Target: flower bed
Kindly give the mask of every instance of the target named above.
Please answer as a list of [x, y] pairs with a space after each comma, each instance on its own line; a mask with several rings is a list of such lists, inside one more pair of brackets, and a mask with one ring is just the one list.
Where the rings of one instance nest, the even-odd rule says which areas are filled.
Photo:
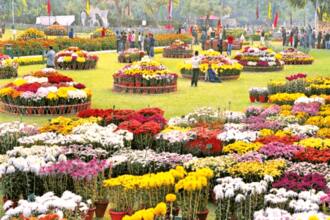
[[150, 60], [148, 57], [143, 57], [142, 61], [131, 64], [126, 66], [113, 75], [114, 80], [114, 84], [113, 88], [115, 92], [137, 93], [144, 94], [151, 94], [164, 93], [175, 92], [177, 89], [177, 74], [169, 72], [163, 65], [155, 61]]
[[281, 71], [284, 67], [284, 62], [280, 59], [283, 57], [279, 54], [277, 54], [272, 50], [265, 47], [260, 48], [246, 47], [241, 50], [243, 51], [237, 53], [235, 57], [235, 58], [240, 64], [244, 66], [244, 71], [263, 72]]
[[[99, 28], [97, 29], [92, 33], [91, 38], [101, 38], [102, 28]], [[105, 33], [105, 37], [115, 37], [115, 33], [110, 29], [107, 28]]]
[[165, 47], [163, 51], [163, 57], [168, 58], [191, 58], [192, 56], [193, 51], [188, 44], [187, 44], [180, 40], [175, 40], [169, 47]]
[[[234, 80], [239, 78], [241, 71], [243, 68], [238, 62], [220, 54], [220, 53], [212, 50], [208, 50], [203, 52], [203, 55], [201, 55], [200, 74], [200, 79], [204, 80], [207, 73], [208, 67], [210, 63], [211, 65], [213, 70], [217, 73], [218, 77], [222, 80]], [[180, 71], [183, 77], [186, 78], [191, 78], [192, 76], [192, 65], [191, 65], [188, 60], [186, 63], [182, 65]]]
[[[211, 200], [216, 206], [213, 212], [218, 220], [291, 220], [304, 219], [327, 220], [330, 207], [330, 170], [329, 166], [330, 160], [329, 119], [330, 105], [325, 103], [323, 97], [299, 98], [300, 94], [291, 94], [287, 100], [278, 99], [286, 105], [249, 106], [244, 112], [223, 111], [219, 109], [201, 108], [183, 116], [171, 118], [167, 121], [164, 117], [164, 111], [158, 108], [149, 108], [138, 110], [102, 109], [91, 109], [81, 112], [74, 118], [59, 117], [40, 128], [19, 123], [0, 123], [0, 143], [1, 148], [0, 164], [1, 189], [5, 200], [12, 199], [3, 205], [5, 211], [4, 216], [9, 219], [19, 216], [30, 219], [39, 215], [56, 213], [68, 219], [92, 219], [95, 212], [103, 217], [110, 201], [110, 217], [126, 220], [145, 219], [169, 219], [177, 217], [184, 219], [206, 219], [208, 214], [208, 205]], [[291, 80], [301, 79], [301, 75], [287, 77]], [[31, 195], [35, 198], [34, 202], [30, 201]]]
[[118, 58], [118, 62], [123, 63], [132, 63], [138, 61], [140, 61], [145, 54], [145, 52], [136, 48], [131, 48], [127, 50], [119, 53]]
[[84, 51], [77, 47], [70, 47], [66, 49], [57, 53], [55, 57], [55, 63], [56, 69], [62, 69], [67, 70], [65, 69], [78, 70], [82, 70], [95, 69], [97, 64], [98, 58], [98, 56], [96, 55], [91, 54], [86, 51]]
[[89, 108], [91, 103], [91, 91], [85, 88], [86, 87], [82, 84], [74, 82], [71, 78], [63, 75], [52, 69], [45, 69], [25, 76], [3, 86], [0, 90], [0, 94], [1, 106], [4, 111], [17, 114], [29, 114], [27, 115], [36, 114], [72, 114]]
[[12, 59], [8, 56], [0, 53], [0, 79], [5, 79], [17, 77], [18, 73], [17, 74], [18, 64], [19, 63], [15, 62], [17, 61]]
[[[102, 37], [89, 39], [87, 38], [73, 38], [75, 39], [65, 38], [45, 39], [45, 35], [41, 36], [33, 34], [32, 36], [25, 39], [2, 41], [0, 41], [0, 48], [2, 52], [7, 44], [11, 44], [13, 48], [13, 55], [15, 56], [38, 55], [42, 54], [45, 48], [52, 45], [55, 51], [59, 51], [69, 47], [78, 47], [82, 49], [82, 50], [91, 51], [112, 50], [116, 49], [116, 40], [115, 36], [111, 35], [108, 37], [100, 38]], [[166, 46], [173, 42], [174, 40], [179, 39], [186, 43], [190, 43], [192, 39], [190, 35], [178, 34], [156, 34], [155, 37], [156, 42], [156, 46]]]
[[[205, 48], [203, 49], [209, 50], [207, 49], [212, 49], [218, 51], [219, 47], [218, 49], [218, 39], [214, 39], [213, 41], [209, 40], [207, 40], [205, 44]], [[239, 39], [235, 39], [233, 43], [233, 48], [231, 49], [236, 50], [241, 50], [243, 45], [243, 44]], [[227, 46], [228, 46], [227, 40], [224, 40], [223, 43], [223, 51], [225, 51], [227, 50]]]
[[282, 58], [286, 65], [305, 65], [312, 64], [314, 60], [314, 58], [313, 57], [298, 50], [293, 48], [288, 48], [290, 49], [284, 50], [285, 51], [281, 52]]
[[67, 29], [63, 26], [58, 24], [54, 24], [54, 25], [49, 26], [45, 29], [44, 33], [49, 36], [66, 36], [67, 34]]

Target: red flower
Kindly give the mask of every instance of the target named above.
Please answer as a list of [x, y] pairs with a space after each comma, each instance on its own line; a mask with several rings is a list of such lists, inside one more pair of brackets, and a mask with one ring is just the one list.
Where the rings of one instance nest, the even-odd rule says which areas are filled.
[[52, 75], [48, 76], [48, 81], [49, 83], [58, 84], [64, 82], [71, 82], [74, 80], [71, 78], [63, 75], [57, 74], [56, 75]]
[[98, 117], [104, 118], [111, 114], [114, 111], [111, 109], [106, 110], [98, 109], [90, 109], [86, 110], [79, 112], [77, 116], [81, 118]]
[[330, 161], [330, 149], [318, 150], [314, 148], [305, 148], [295, 153], [294, 159], [301, 161], [305, 161], [319, 163], [326, 163]]
[[141, 125], [134, 133], [135, 134], [150, 134], [155, 135], [161, 131], [161, 127], [160, 124], [157, 123], [153, 121], [148, 121], [150, 122], [147, 122]]
[[268, 144], [274, 142], [279, 142], [288, 145], [292, 145], [294, 143], [299, 141], [301, 139], [297, 136], [286, 136], [278, 137], [280, 136], [270, 135], [272, 136], [268, 136], [257, 139], [255, 142], [259, 142], [264, 144]]
[[18, 91], [25, 92], [29, 91], [30, 92], [36, 93], [37, 91], [41, 86], [41, 84], [39, 83], [27, 83], [25, 84], [24, 84], [20, 86], [16, 89]]
[[85, 89], [86, 87], [84, 84], [80, 83], [76, 84], [73, 86], [77, 89]]
[[127, 130], [135, 134], [136, 130], [143, 124], [136, 120], [131, 120], [129, 121], [125, 121], [119, 124], [118, 129]]

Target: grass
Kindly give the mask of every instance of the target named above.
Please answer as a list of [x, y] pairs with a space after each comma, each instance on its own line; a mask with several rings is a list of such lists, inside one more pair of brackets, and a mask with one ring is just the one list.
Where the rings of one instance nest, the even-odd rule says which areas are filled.
[[[114, 106], [117, 108], [128, 108], [137, 109], [145, 107], [159, 107], [165, 110], [166, 117], [179, 116], [189, 112], [199, 107], [206, 106], [218, 107], [223, 108], [240, 111], [249, 106], [248, 91], [249, 87], [262, 87], [266, 86], [267, 82], [272, 79], [283, 79], [285, 75], [301, 72], [306, 72], [310, 76], [330, 76], [329, 59], [330, 55], [330, 51], [322, 50], [312, 50], [311, 55], [315, 57], [315, 62], [313, 65], [301, 66], [286, 66], [284, 71], [271, 73], [251, 73], [243, 72], [238, 80], [224, 82], [220, 84], [213, 84], [200, 81], [198, 87], [190, 87], [190, 81], [186, 79], [178, 79], [178, 91], [175, 93], [155, 95], [137, 95], [118, 93], [112, 92], [112, 85], [113, 81], [112, 74], [124, 65], [117, 62], [117, 55], [113, 53], [100, 54], [100, 59], [96, 70], [76, 71], [60, 71], [63, 73], [72, 77], [77, 81], [86, 84], [87, 87], [93, 90], [92, 108], [111, 108]], [[45, 123], [51, 116], [30, 116], [30, 117], [0, 113], [0, 122], [19, 120], [26, 122]], [[165, 59], [159, 54], [155, 59], [162, 62], [172, 71], [179, 73], [180, 64], [184, 61], [180, 59]], [[43, 65], [35, 65], [31, 66], [24, 66], [19, 68], [19, 75], [21, 76], [30, 72], [43, 68]], [[0, 80], [0, 85], [13, 80]]]

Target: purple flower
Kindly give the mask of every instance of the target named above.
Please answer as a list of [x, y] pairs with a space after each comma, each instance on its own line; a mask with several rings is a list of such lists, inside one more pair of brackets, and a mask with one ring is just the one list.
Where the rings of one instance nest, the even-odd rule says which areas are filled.
[[310, 114], [308, 115], [314, 116], [318, 114], [321, 104], [318, 102], [314, 102], [310, 103], [298, 103], [294, 105], [292, 109], [292, 113], [295, 114], [300, 112], [304, 112]]
[[301, 147], [293, 145], [287, 145], [283, 143], [279, 142], [272, 142], [270, 143], [265, 145], [258, 151], [261, 153], [269, 157], [274, 158], [282, 158], [291, 159], [294, 155], [295, 153], [301, 149]]

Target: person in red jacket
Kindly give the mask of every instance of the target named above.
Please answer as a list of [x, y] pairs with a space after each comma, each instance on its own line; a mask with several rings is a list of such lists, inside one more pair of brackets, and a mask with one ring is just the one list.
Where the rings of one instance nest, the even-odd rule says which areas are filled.
[[231, 54], [234, 41], [234, 37], [230, 35], [227, 37], [227, 55], [230, 56]]
[[104, 26], [101, 31], [101, 36], [102, 38], [106, 36], [106, 28]]

